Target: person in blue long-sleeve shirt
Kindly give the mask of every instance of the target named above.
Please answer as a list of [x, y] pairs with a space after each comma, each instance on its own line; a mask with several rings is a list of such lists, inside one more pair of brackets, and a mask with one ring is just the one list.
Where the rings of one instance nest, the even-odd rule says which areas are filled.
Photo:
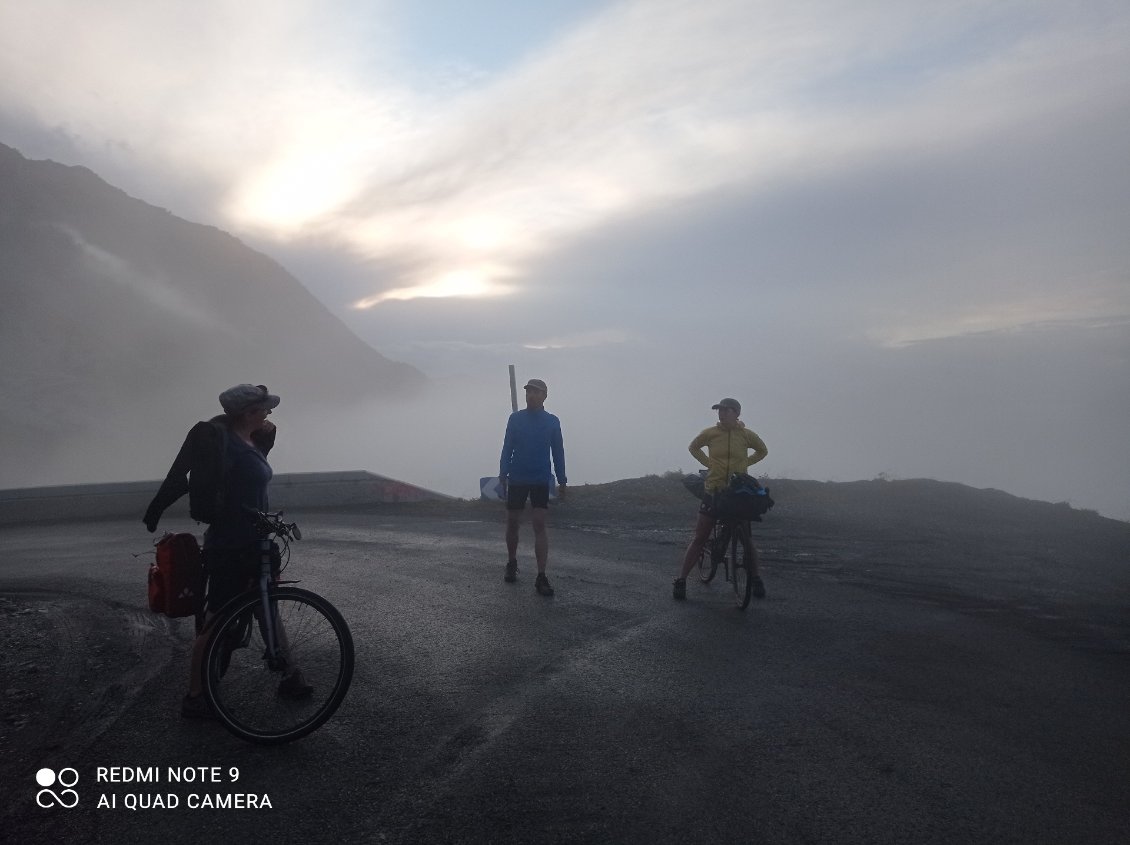
[[538, 573], [535, 584], [538, 594], [552, 596], [554, 592], [545, 574], [548, 549], [546, 526], [550, 483], [556, 477], [559, 498], [564, 500], [567, 485], [561, 424], [559, 418], [543, 409], [548, 389], [541, 379], [531, 379], [525, 386], [526, 408], [514, 412], [508, 419], [500, 462], [499, 478], [506, 492], [507, 500], [506, 542], [508, 555], [504, 578], [509, 584], [517, 581], [517, 552], [520, 524], [527, 496], [531, 505], [531, 517], [535, 538], [535, 556]]

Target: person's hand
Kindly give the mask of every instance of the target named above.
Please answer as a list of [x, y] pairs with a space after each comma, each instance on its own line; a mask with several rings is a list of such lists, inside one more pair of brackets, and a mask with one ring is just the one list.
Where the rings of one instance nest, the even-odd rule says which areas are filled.
[[142, 519], [149, 533], [155, 533], [157, 526], [157, 520], [146, 517]]
[[275, 431], [276, 427], [272, 421], [268, 419], [264, 419], [262, 425], [257, 430], [265, 433], [269, 433]]

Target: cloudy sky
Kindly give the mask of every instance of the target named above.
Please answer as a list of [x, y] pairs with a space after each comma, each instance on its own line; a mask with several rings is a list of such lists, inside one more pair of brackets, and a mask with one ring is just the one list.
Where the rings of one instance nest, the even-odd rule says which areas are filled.
[[[349, 442], [353, 454], [306, 458], [385, 472], [462, 495], [495, 465], [509, 399], [506, 364], [550, 382], [549, 406], [563, 419], [572, 482], [584, 483], [694, 466], [685, 449], [722, 396], [736, 396], [769, 446], [766, 474], [836, 480], [928, 476], [1130, 516], [1130, 9], [1123, 0], [843, 0], [448, 1], [174, 0], [41, 0], [0, 5], [0, 140], [33, 157], [85, 165], [133, 195], [192, 220], [225, 228], [281, 262], [354, 331], [388, 356], [415, 364], [435, 379], [442, 403], [372, 411], [380, 444]], [[450, 457], [406, 460], [439, 439], [452, 442]]]

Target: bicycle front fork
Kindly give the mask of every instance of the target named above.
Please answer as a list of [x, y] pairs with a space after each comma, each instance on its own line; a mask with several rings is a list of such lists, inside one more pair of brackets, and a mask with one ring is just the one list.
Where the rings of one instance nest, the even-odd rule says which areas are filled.
[[260, 562], [259, 589], [261, 604], [260, 621], [262, 626], [266, 651], [264, 656], [271, 671], [285, 671], [286, 661], [278, 646], [278, 622], [270, 595], [270, 587], [272, 571], [272, 545], [270, 539], [259, 540]]
[[710, 552], [712, 559], [715, 563], [721, 563], [726, 560], [729, 549], [731, 534], [731, 528], [724, 526], [717, 529], [712, 535], [710, 542]]

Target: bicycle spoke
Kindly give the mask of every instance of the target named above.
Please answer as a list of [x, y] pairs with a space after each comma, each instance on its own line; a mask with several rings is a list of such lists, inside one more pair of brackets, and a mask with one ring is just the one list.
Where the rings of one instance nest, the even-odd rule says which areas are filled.
[[[207, 649], [205, 687], [221, 721], [235, 734], [257, 742], [283, 742], [303, 736], [325, 722], [339, 705], [350, 683], [353, 667], [353, 647], [350, 633], [339, 613], [321, 597], [303, 590], [282, 587], [273, 593], [272, 604], [277, 623], [280, 656], [285, 658], [286, 671], [272, 670], [267, 660], [268, 651], [262, 619], [252, 626], [245, 646], [236, 648], [224, 647], [249, 610], [237, 609], [221, 622]], [[248, 599], [249, 604], [259, 601], [256, 597]]]
[[700, 581], [705, 584], [710, 582], [716, 574], [719, 561], [718, 557], [714, 553], [716, 538], [716, 534], [712, 532], [701, 552], [699, 557], [698, 568]]
[[733, 586], [738, 606], [743, 609], [748, 606], [752, 592], [753, 583], [752, 570], [752, 552], [750, 528], [748, 521], [735, 525], [731, 547], [731, 553], [733, 568]]

